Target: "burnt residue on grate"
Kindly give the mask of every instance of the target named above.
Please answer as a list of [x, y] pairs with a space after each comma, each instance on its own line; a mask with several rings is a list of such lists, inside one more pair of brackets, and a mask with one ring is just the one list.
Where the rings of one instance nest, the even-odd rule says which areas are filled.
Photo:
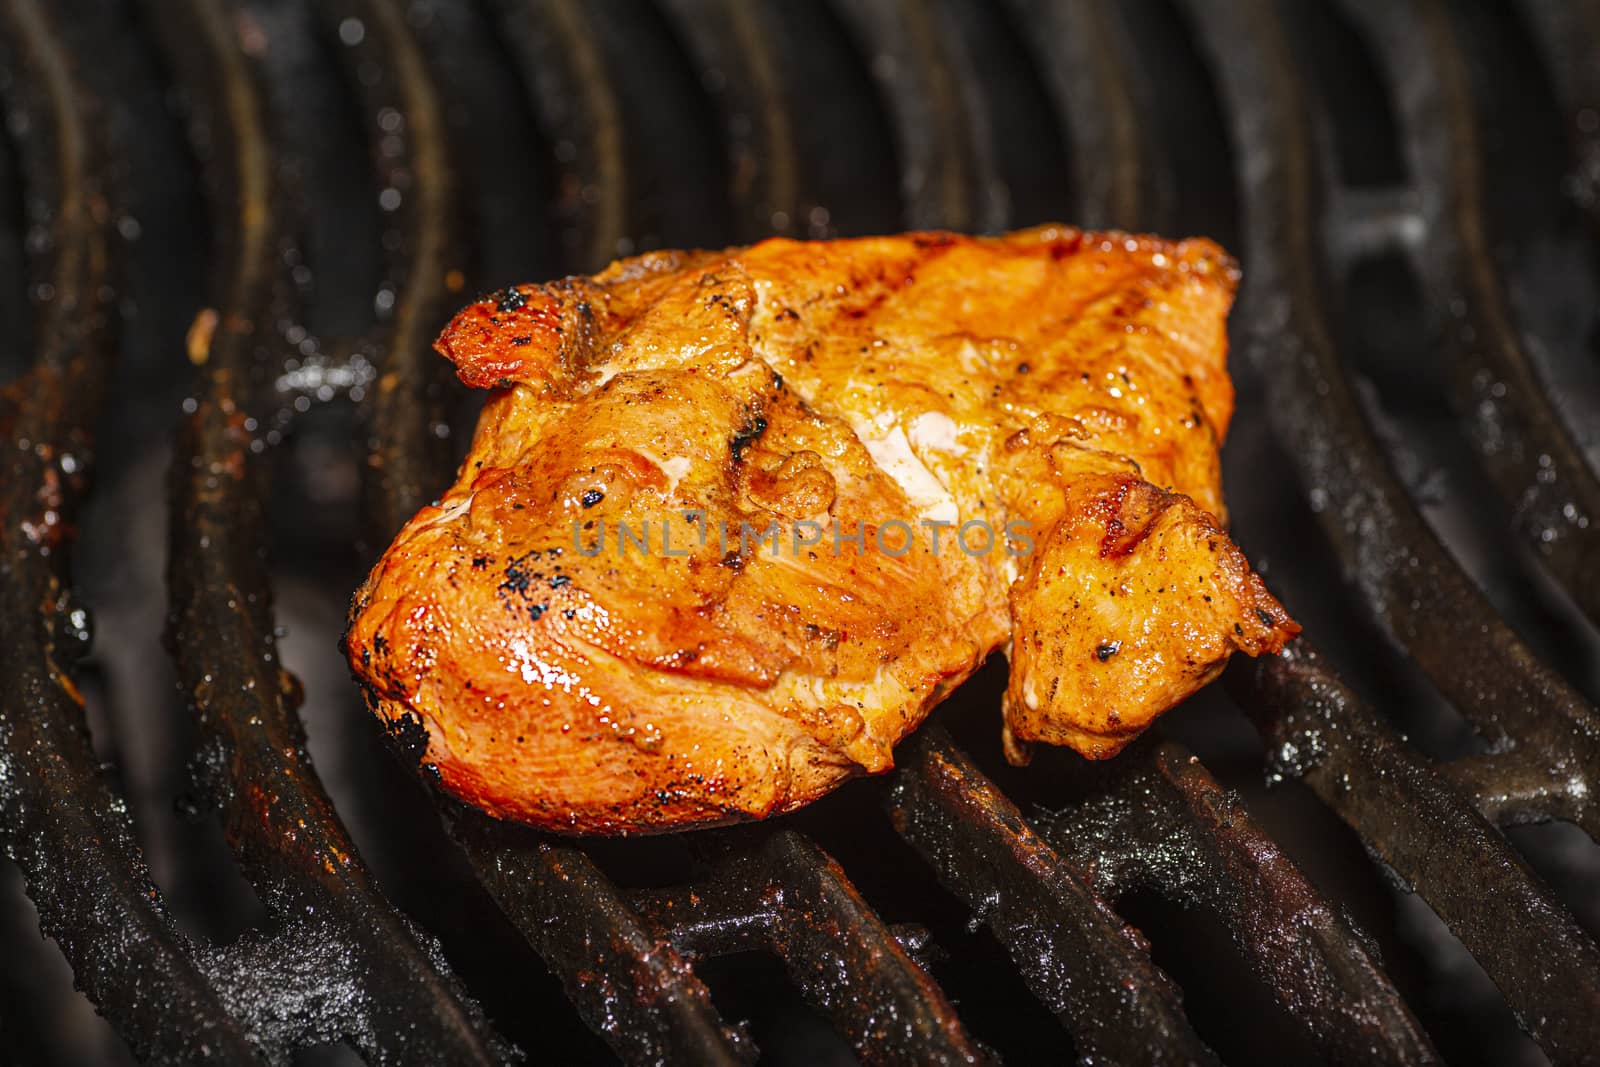
[[[1600, 716], [1574, 687], [1544, 663], [1502, 618], [1432, 531], [1386, 457], [1338, 357], [1327, 301], [1326, 266], [1316, 232], [1324, 192], [1309, 130], [1303, 119], [1306, 90], [1284, 29], [1248, 3], [1195, 3], [1196, 16], [1213, 54], [1227, 56], [1222, 91], [1235, 107], [1237, 144], [1251, 212], [1244, 253], [1249, 261], [1239, 312], [1245, 352], [1267, 381], [1274, 426], [1288, 449], [1347, 575], [1377, 619], [1482, 735], [1494, 755], [1480, 758], [1471, 772], [1494, 817], [1505, 820], [1571, 819], [1595, 834], [1591, 776], [1600, 765]], [[1492, 273], [1492, 264], [1474, 259], [1477, 275]], [[1480, 257], [1485, 250], [1465, 248], [1456, 258]], [[1435, 219], [1429, 230], [1455, 221]]]
[[1487, 969], [1526, 1028], [1556, 1057], [1580, 1061], [1593, 1052], [1594, 1013], [1600, 1005], [1600, 950], [1474, 806], [1472, 798], [1409, 751], [1387, 726], [1334, 676], [1323, 660], [1308, 643], [1233, 675], [1243, 703], [1252, 712], [1285, 771], [1300, 775], [1400, 878], [1406, 890], [1420, 893]]
[[[1533, 1052], [1525, 1038], [1440, 1010], [1463, 980], [1431, 981], [1389, 914], [1396, 899], [1420, 897], [1498, 989], [1505, 1013], [1557, 1062], [1585, 1062], [1600, 1044], [1600, 951], [1497, 827], [1557, 818], [1596, 833], [1600, 727], [1586, 685], [1539, 658], [1551, 646], [1598, 647], [1591, 625], [1535, 637], [1457, 560], [1347, 344], [1340, 302], [1366, 299], [1348, 278], [1365, 256], [1394, 255], [1412, 275], [1467, 467], [1477, 470], [1525, 573], [1595, 614], [1596, 476], [1572, 410], [1541, 374], [1537, 330], [1495, 244], [1508, 217], [1496, 207], [1485, 17], [1445, 3], [1015, 0], [1003, 5], [666, 0], [657, 3], [187, 0], [139, 5], [178, 100], [208, 198], [211, 288], [170, 294], [195, 324], [165, 343], [195, 374], [171, 470], [170, 640], [184, 702], [152, 713], [195, 717], [195, 789], [261, 903], [262, 922], [221, 946], [184, 927], [145, 864], [140, 832], [85, 732], [86, 619], [65, 564], [116, 339], [115, 145], [97, 120], [120, 101], [84, 88], [96, 56], [52, 4], [0, 0], [10, 138], [22, 178], [35, 315], [29, 366], [1, 401], [0, 562], [0, 837], [82, 988], [137, 1057], [277, 1061], [336, 1042], [375, 1062], [487, 1062], [531, 1058], [713, 1063], [848, 1058], [874, 1063], [979, 1062], [1049, 1055], [1091, 1062], [1199, 1063], [1270, 1057], [1228, 1030], [1259, 1027], [1292, 1054], [1334, 1062], [1422, 1063]], [[1272, 545], [1269, 579], [1326, 624], [1327, 657], [1303, 641], [1284, 656], [1231, 669], [1221, 737], [1256, 728], [1260, 747], [1230, 747], [1176, 712], [1190, 751], [1157, 735], [1102, 768], [1046, 758], [1022, 774], [992, 750], [993, 690], [972, 684], [897, 754], [898, 770], [772, 824], [642, 842], [575, 843], [500, 824], [429, 790], [435, 809], [364, 777], [351, 806], [312, 766], [299, 703], [335, 699], [342, 679], [299, 687], [281, 660], [270, 535], [297, 521], [265, 503], [297, 433], [339, 417], [362, 456], [341, 496], [371, 553], [442, 486], [467, 427], [430, 336], [470, 296], [652, 247], [934, 226], [983, 231], [1043, 221], [1045, 215], [1092, 224], [1203, 231], [1237, 244], [1246, 284], [1234, 322], [1244, 422], [1271, 419], [1250, 471], [1282, 467], [1285, 487], [1231, 480], [1243, 543]], [[347, 101], [369, 200], [375, 283], [308, 272], [304, 228], [339, 224], [279, 132], [296, 97], [285, 52], [315, 57]], [[1595, 78], [1583, 63], [1597, 5], [1514, 4], [1537, 43], [1570, 145], [1571, 174], [1547, 174], [1594, 221]], [[1316, 877], [1317, 831], [1290, 824], [1248, 778], [1299, 782], [1373, 856], [1381, 899], [1352, 903]], [[1431, 685], [1477, 733], [1467, 756], [1431, 764], [1386, 721]], [[385, 839], [411, 836], [449, 850], [425, 892], [447, 889], [424, 928], [388, 901], [417, 901], [382, 854]], [[746, 1019], [750, 998], [729, 994], [755, 958], [782, 976], [759, 996], [793, 1000], [783, 1028]], [[310, 338], [300, 315], [308, 294], [371, 310], [350, 336]], [[1373, 59], [1336, 86], [1330, 25], [1347, 26]], [[1151, 907], [1221, 938], [1180, 937], [1176, 963]], [[454, 907], [496, 912], [493, 924], [443, 922]], [[517, 950], [486, 954], [462, 939], [488, 931]], [[393, 746], [409, 766], [424, 753], [414, 727]], [[373, 816], [443, 823], [360, 832]], [[334, 621], [356, 573], [327, 590]]]
[[[109, 370], [115, 312], [112, 297], [113, 224], [92, 110], [44, 4], [17, 2], [3, 7], [10, 123], [25, 174], [27, 215], [31, 220], [37, 353], [31, 367], [0, 396], [0, 426], [7, 440], [0, 495], [0, 638], [5, 648], [4, 704], [0, 708], [0, 840], [23, 871], [44, 932], [62, 946], [79, 983], [134, 1047], [151, 1056], [191, 1059], [203, 1047], [220, 1059], [253, 1057], [251, 1040], [205, 977], [199, 951], [178, 933], [151, 882], [121, 799], [113, 793], [90, 746], [84, 723], [84, 703], [71, 674], [85, 643], [83, 624], [74, 625], [67, 567], [72, 526], [91, 465], [92, 432]], [[165, 1013], [183, 1019], [181, 1030], [167, 1024]]]
[[[279, 322], [293, 321], [293, 292], [283, 256], [291, 238], [265, 101], [240, 38], [251, 30], [207, 2], [176, 10], [161, 10], [176, 70], [200, 89], [193, 121], [204, 133], [215, 200], [213, 223], [224, 258], [219, 262], [214, 330], [189, 354], [201, 371], [173, 468], [170, 640], [181, 681], [200, 726], [202, 752], [221, 767], [212, 777], [229, 841], [269, 915], [263, 942], [248, 937], [227, 956], [233, 966], [218, 975], [233, 1008], [250, 1024], [263, 1053], [279, 1059], [308, 1044], [347, 1040], [374, 1061], [500, 1062], [513, 1052], [492, 1030], [446, 966], [436, 944], [391, 907], [362, 862], [310, 763], [298, 712], [299, 689], [280, 661], [263, 564], [266, 472], [261, 434], [269, 414], [262, 384], [277, 379], [286, 347], [276, 336]], [[428, 204], [410, 214], [417, 232], [406, 234], [420, 271], [443, 269]], [[421, 77], [403, 58], [387, 74], [402, 81]], [[380, 421], [393, 405], [416, 404], [411, 396], [377, 403]], [[393, 37], [398, 31], [390, 22], [374, 38]], [[424, 118], [415, 138], [433, 133]], [[404, 331], [405, 308], [393, 318]]]

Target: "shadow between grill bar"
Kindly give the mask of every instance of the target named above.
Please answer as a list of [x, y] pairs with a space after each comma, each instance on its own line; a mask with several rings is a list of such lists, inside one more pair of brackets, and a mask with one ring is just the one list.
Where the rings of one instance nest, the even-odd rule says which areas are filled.
[[938, 985], [916, 964], [831, 858], [797, 832], [777, 831], [755, 852], [726, 859], [710, 880], [639, 897], [640, 912], [689, 959], [761, 948], [776, 952], [808, 1002], [830, 1014], [867, 1064], [968, 1064], [982, 1061]]
[[1600, 951], [1504, 839], [1445, 779], [1412, 755], [1390, 729], [1338, 679], [1304, 637], [1279, 656], [1263, 658], [1227, 675], [1230, 688], [1250, 712], [1286, 770], [1299, 771], [1308, 785], [1411, 887], [1421, 895], [1491, 976], [1522, 1025], [1557, 1062], [1592, 1063], [1600, 1051]]
[[190, 359], [202, 367], [198, 398], [182, 432], [175, 462], [170, 579], [174, 620], [170, 636], [180, 676], [200, 717], [202, 753], [230, 841], [278, 928], [271, 956], [313, 960], [320, 988], [292, 1011], [279, 998], [298, 1004], [304, 989], [258, 989], [262, 939], [249, 939], [237, 946], [231, 1002], [250, 1017], [264, 1044], [278, 1057], [303, 1044], [346, 1038], [380, 1062], [496, 1063], [510, 1055], [450, 974], [437, 951], [385, 901], [357, 854], [311, 766], [298, 716], [296, 685], [277, 660], [264, 558], [262, 502], [265, 474], [252, 409], [264, 376], [277, 370], [274, 327], [287, 303], [281, 270], [284, 240], [265, 105], [237, 34], [249, 30], [220, 5], [198, 2], [150, 9], [179, 71], [215, 109], [199, 116], [207, 131], [221, 259], [220, 312], [202, 313], [190, 337]]
[[1152, 963], [1142, 936], [1126, 924], [1087, 886], [1086, 880], [1028, 825], [1017, 808], [996, 789], [938, 727], [925, 727], [903, 747], [889, 806], [895, 829], [927, 859], [945, 886], [967, 902], [1005, 945], [1031, 989], [1073, 1035], [1082, 1058], [1122, 1063], [1216, 1063], [1215, 1057], [1195, 1033], [1184, 1014], [1178, 987]]
[[1367, 28], [1376, 53], [1382, 57], [1402, 121], [1412, 174], [1424, 194], [1418, 197], [1424, 222], [1423, 239], [1410, 247], [1412, 265], [1428, 289], [1433, 327], [1453, 353], [1454, 405], [1482, 464], [1511, 510], [1514, 525], [1589, 617], [1600, 622], [1600, 484], [1564, 425], [1518, 335], [1505, 289], [1494, 265], [1484, 193], [1483, 156], [1468, 74], [1451, 15], [1440, 3], [1426, 0], [1414, 6], [1346, 0], [1345, 7]]
[[1600, 771], [1600, 717], [1564, 679], [1544, 665], [1498, 614], [1427, 526], [1388, 461], [1356, 400], [1336, 352], [1322, 295], [1328, 286], [1317, 242], [1318, 176], [1303, 91], [1285, 34], [1271, 7], [1256, 0], [1187, 0], [1231, 111], [1247, 216], [1244, 283], [1237, 315], [1241, 345], [1266, 382], [1274, 431], [1292, 459], [1347, 574], [1375, 616], [1498, 753], [1524, 747], [1541, 758], [1505, 762], [1497, 774], [1501, 801], [1494, 814], [1506, 820], [1568, 819], [1600, 839], [1600, 814], [1593, 801]]
[[257, 1052], [207, 979], [197, 948], [178, 933], [149, 875], [121, 799], [113, 795], [90, 746], [81, 697], [70, 673], [89, 636], [71, 601], [67, 570], [72, 522], [91, 470], [92, 432], [109, 374], [113, 338], [112, 255], [108, 239], [113, 216], [101, 184], [105, 171], [88, 102], [44, 6], [31, 0], [9, 0], [0, 9], [8, 69], [14, 72], [8, 94], [18, 146], [35, 220], [47, 238], [35, 258], [49, 296], [36, 296], [38, 353], [32, 368], [0, 394], [0, 434], [7, 442], [0, 481], [0, 644], [4, 652], [0, 715], [0, 840], [24, 874], [44, 932], [59, 943], [81, 987], [138, 1055], [168, 1061], [252, 1062]]

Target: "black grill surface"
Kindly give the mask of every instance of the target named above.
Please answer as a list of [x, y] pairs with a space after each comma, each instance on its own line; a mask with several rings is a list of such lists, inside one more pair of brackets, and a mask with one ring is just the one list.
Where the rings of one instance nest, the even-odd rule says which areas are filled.
[[[1600, 1063], [1600, 476], [1600, 2], [1407, 0], [0, 0], [0, 274], [6, 391], [0, 401], [0, 845], [0, 1057], [24, 1062], [739, 1063]], [[997, 659], [899, 749], [897, 769], [771, 823], [639, 841], [572, 842], [494, 823], [440, 795], [416, 766], [417, 737], [385, 737], [347, 677], [338, 643], [349, 592], [398, 526], [446, 483], [476, 414], [428, 343], [453, 310], [481, 290], [578, 271], [651, 248], [943, 227], [981, 233], [1046, 221], [1216, 237], [1242, 259], [1245, 282], [1231, 323], [1240, 407], [1224, 465], [1235, 534], [1307, 631], [1281, 658], [1244, 662], [1107, 765], [1049, 751], [1021, 771], [1000, 758]]]

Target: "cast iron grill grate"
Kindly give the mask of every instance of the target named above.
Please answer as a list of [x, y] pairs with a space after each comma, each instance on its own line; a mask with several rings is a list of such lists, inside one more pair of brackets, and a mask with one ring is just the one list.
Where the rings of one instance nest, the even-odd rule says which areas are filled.
[[[289, 1059], [342, 1043], [372, 1062], [497, 1062], [510, 1057], [709, 1063], [858, 1056], [863, 1062], [973, 1062], [1071, 1052], [1090, 1062], [1397, 1062], [1600, 1059], [1600, 954], [1594, 939], [1592, 844], [1569, 844], [1588, 886], [1562, 896], [1529, 867], [1553, 850], [1505, 829], [1558, 820], [1595, 837], [1600, 766], [1593, 623], [1600, 618], [1600, 378], [1592, 370], [1599, 3], [1277, 5], [1264, 0], [778, 3], [774, 0], [487, 0], [480, 6], [393, 0], [149, 0], [133, 8], [2, 0], [13, 220], [30, 275], [29, 349], [0, 408], [6, 459], [0, 489], [0, 834], [47, 933], [127, 1053], [153, 1061]], [[582, 270], [643, 248], [938, 226], [988, 231], [1052, 217], [1098, 226], [1212, 232], [1240, 253], [1247, 279], [1234, 320], [1242, 414], [1228, 472], [1238, 531], [1312, 635], [1280, 658], [1230, 669], [1227, 700], [1213, 693], [1105, 768], [1051, 755], [1022, 775], [993, 759], [992, 670], [900, 750], [898, 770], [773, 824], [646, 842], [579, 844], [503, 827], [416, 788], [395, 768], [325, 783], [314, 766], [273, 598], [284, 552], [345, 557], [326, 603], [449, 474], [453, 428], [471, 424], [427, 342], [477, 286]], [[187, 394], [170, 473], [167, 642], [185, 704], [155, 702], [165, 727], [120, 711], [85, 611], [128, 545], [87, 536], [73, 562], [97, 577], [80, 596], [67, 567], [74, 524], [135, 530], [130, 494], [87, 496], [91, 434], [129, 443], [169, 433], [159, 389], [114, 366], [144, 345]], [[1421, 899], [1494, 985], [1488, 1021], [1457, 1028], [1480, 1001], [1445, 1006], [1425, 950], [1406, 946], [1385, 892], [1329, 870], [1353, 854], [1351, 831], [1401, 900]], [[190, 203], [209, 245], [134, 242], [136, 211], [162, 198]], [[175, 831], [130, 784], [146, 728], [169, 807], [181, 763], [191, 831]], [[0, 1027], [44, 1058], [65, 1039], [22, 1021], [20, 955], [0, 1000]], [[796, 1001], [801, 1023], [745, 1023], [753, 999]], [[1225, 1015], [1227, 996], [1267, 1013], [1255, 1040]], [[339, 738], [370, 756], [370, 722], [352, 711]], [[122, 93], [124, 77], [171, 96], [170, 114]], [[1217, 936], [1171, 937], [1172, 914]], [[1238, 988], [1205, 989], [1208, 960]], [[126, 292], [155, 309], [118, 314]], [[355, 465], [328, 440], [362, 443]], [[182, 141], [188, 158], [150, 161]]]

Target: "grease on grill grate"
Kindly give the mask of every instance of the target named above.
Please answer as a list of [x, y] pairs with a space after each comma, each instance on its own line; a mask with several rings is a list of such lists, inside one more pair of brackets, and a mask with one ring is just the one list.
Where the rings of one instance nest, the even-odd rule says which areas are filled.
[[[3, 236], [28, 256], [32, 318], [0, 304], [31, 351], [2, 407], [0, 832], [46, 932], [110, 1027], [89, 1027], [44, 945], [0, 962], [0, 1036], [33, 1058], [289, 1059], [342, 1045], [375, 1062], [622, 1059], [632, 1062], [962, 1062], [1074, 1055], [1098, 1062], [1539, 1062], [1584, 1062], [1600, 1049], [1592, 842], [1600, 817], [1595, 617], [1600, 614], [1600, 376], [1592, 371], [1596, 151], [1598, 3], [1273, 5], [1262, 0], [783, 3], [744, 0], [251, 3], [149, 0], [94, 21], [70, 4], [1, 0], [11, 153], [0, 176], [17, 201]], [[331, 644], [361, 565], [440, 484], [471, 418], [426, 343], [453, 306], [487, 285], [580, 270], [643, 248], [934, 226], [997, 229], [1050, 217], [1220, 237], [1246, 266], [1234, 333], [1242, 405], [1227, 463], [1236, 524], [1320, 643], [1228, 672], [1227, 694], [1210, 691], [1108, 767], [1049, 753], [1024, 773], [995, 758], [991, 666], [899, 752], [900, 769], [776, 823], [644, 842], [571, 843], [492, 823], [422, 787], [355, 702]], [[169, 610], [159, 611], [161, 461], [182, 398], [170, 476]], [[164, 615], [175, 676], [152, 664], [152, 623]], [[34, 922], [14, 891], [1, 901], [8, 933]], [[86, 497], [92, 435], [102, 440], [99, 489]]]

